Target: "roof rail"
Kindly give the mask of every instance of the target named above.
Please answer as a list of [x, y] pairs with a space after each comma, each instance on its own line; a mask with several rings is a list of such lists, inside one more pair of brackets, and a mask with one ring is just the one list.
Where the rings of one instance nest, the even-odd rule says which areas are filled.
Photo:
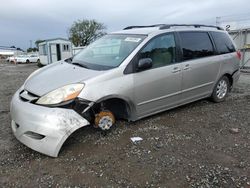
[[127, 30], [132, 29], [141, 28], [154, 27], [158, 27], [165, 26], [165, 24], [155, 24], [155, 25], [141, 26], [129, 26], [124, 28], [123, 30]]
[[192, 26], [196, 28], [204, 27], [208, 27], [215, 28], [219, 30], [224, 30], [224, 29], [218, 26], [210, 25], [195, 24], [165, 24], [159, 27], [161, 28], [159, 28], [160, 30], [165, 29], [170, 29], [171, 27], [188, 26], [186, 27]]
[[178, 27], [185, 26], [189, 27], [191, 26], [196, 28], [205, 27], [209, 27], [214, 28], [220, 30], [224, 30], [224, 29], [218, 26], [210, 25], [194, 24], [154, 24], [156, 25], [140, 26], [129, 26], [123, 29], [124, 30], [134, 29], [139, 28], [157, 27], [159, 27], [160, 30], [166, 29], [170, 29], [172, 27]]

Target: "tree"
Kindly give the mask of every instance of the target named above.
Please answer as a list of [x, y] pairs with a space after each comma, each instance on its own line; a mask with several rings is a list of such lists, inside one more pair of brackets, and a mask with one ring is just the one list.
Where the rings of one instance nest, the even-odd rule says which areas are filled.
[[85, 46], [87, 45], [98, 38], [106, 34], [105, 29], [106, 31], [106, 26], [102, 23], [100, 23], [95, 20], [88, 20], [85, 19], [81, 20], [75, 21], [69, 30], [69, 40], [76, 46]]
[[38, 48], [28, 48], [27, 50], [28, 54], [30, 52], [37, 52], [38, 50]]
[[24, 53], [24, 50], [18, 47], [17, 46], [16, 50], [23, 51]]

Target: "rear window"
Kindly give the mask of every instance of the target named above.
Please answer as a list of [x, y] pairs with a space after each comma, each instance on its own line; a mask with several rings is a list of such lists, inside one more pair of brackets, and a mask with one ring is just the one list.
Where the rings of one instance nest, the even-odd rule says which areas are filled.
[[183, 60], [187, 60], [199, 58], [214, 55], [213, 45], [212, 44], [209, 36], [208, 33], [204, 32], [180, 32], [181, 43], [183, 55]]
[[214, 40], [214, 42], [216, 46], [217, 50], [219, 54], [224, 54], [234, 52], [236, 51], [234, 46], [231, 40], [227, 34], [220, 32], [211, 32], [212, 36]]

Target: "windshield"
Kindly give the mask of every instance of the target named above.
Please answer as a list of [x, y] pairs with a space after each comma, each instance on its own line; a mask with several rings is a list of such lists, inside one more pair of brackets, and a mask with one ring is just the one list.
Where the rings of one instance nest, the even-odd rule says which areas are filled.
[[90, 45], [84, 49], [75, 56], [72, 61], [72, 64], [78, 64], [83, 67], [96, 70], [106, 70], [111, 69], [120, 65], [125, 59], [143, 40], [146, 36], [142, 35], [124, 35], [110, 34], [112, 35], [107, 35], [101, 38]]

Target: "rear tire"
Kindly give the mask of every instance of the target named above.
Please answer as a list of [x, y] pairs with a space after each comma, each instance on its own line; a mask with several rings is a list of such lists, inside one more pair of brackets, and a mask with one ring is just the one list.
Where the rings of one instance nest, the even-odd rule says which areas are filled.
[[26, 63], [30, 63], [30, 62], [27, 58]]
[[224, 101], [227, 96], [230, 89], [230, 84], [229, 80], [227, 76], [224, 76], [219, 79], [219, 80], [216, 84], [214, 88], [213, 92], [211, 96], [212, 101], [216, 102], [216, 103]]

